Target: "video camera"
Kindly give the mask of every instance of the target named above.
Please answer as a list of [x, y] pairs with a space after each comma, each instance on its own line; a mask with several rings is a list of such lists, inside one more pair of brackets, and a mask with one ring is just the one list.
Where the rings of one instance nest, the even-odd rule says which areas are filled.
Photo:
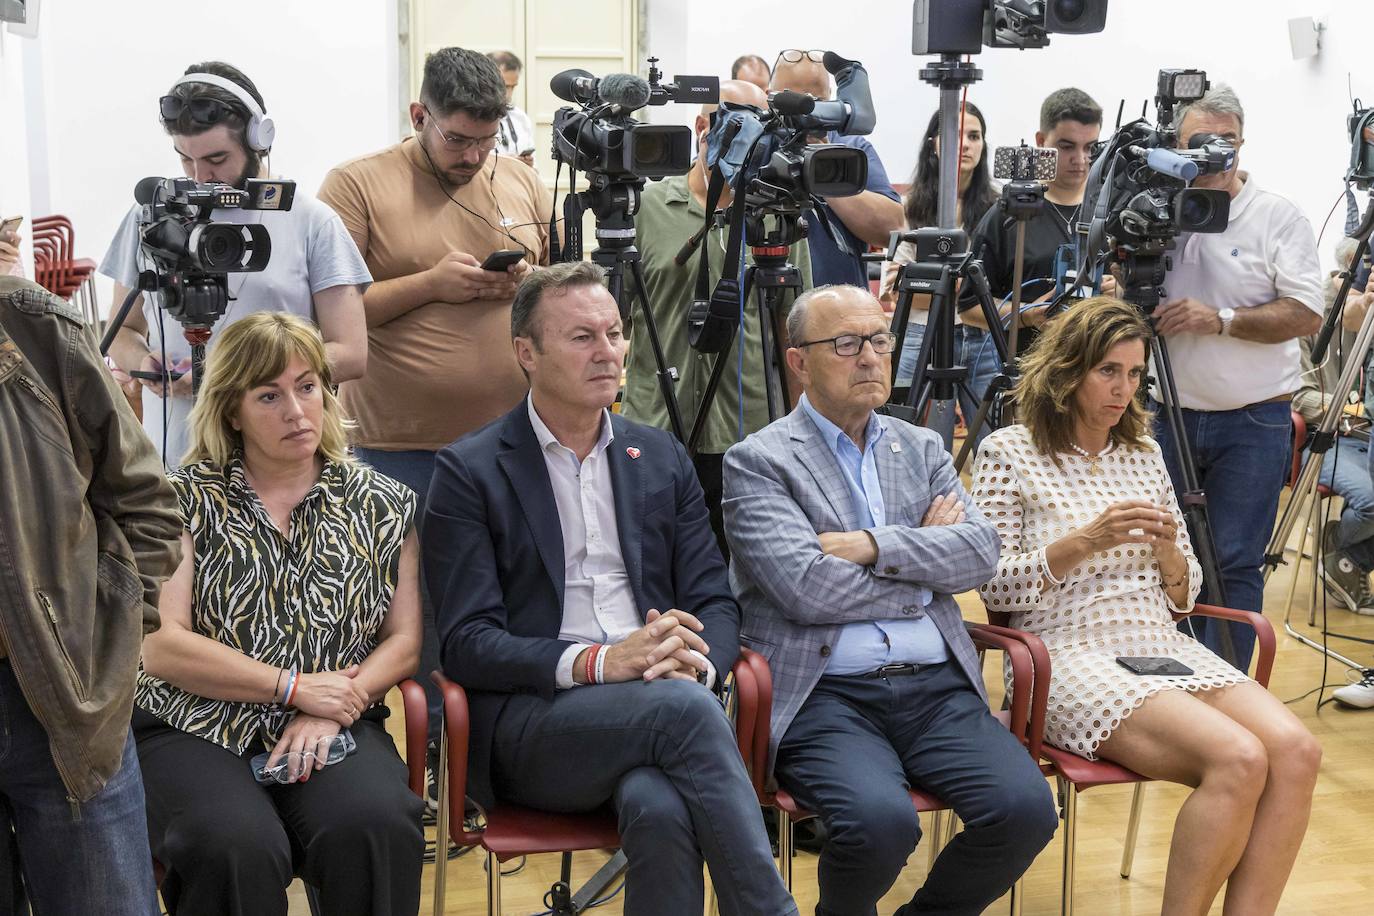
[[1084, 34], [1104, 31], [1108, 0], [915, 0], [913, 7], [913, 54], [974, 54], [983, 46], [1028, 49], [1048, 46], [1050, 34]]
[[728, 221], [731, 228], [725, 270], [707, 300], [707, 259], [700, 260], [697, 294], [688, 315], [688, 335], [691, 345], [702, 352], [717, 353], [730, 344], [738, 324], [741, 287], [737, 276], [742, 244], [769, 251], [770, 266], [781, 269], [786, 263], [786, 250], [806, 234], [800, 215], [811, 211], [833, 239], [837, 235], [815, 204], [821, 199], [857, 195], [867, 188], [868, 163], [865, 151], [839, 144], [811, 142], [817, 134], [866, 135], [877, 124], [867, 74], [861, 62], [848, 60], [833, 52], [826, 52], [822, 63], [835, 80], [837, 100], [820, 100], [808, 94], [787, 90], [771, 93], [766, 112], [752, 106], [725, 103], [712, 116], [705, 164], [712, 171], [703, 230], [690, 240], [687, 252], [701, 242], [715, 217], [715, 204], [724, 185], [731, 186], [734, 198]]
[[656, 58], [650, 58], [649, 80], [630, 74], [611, 74], [599, 79], [581, 68], [562, 71], [554, 76], [549, 85], [555, 95], [580, 107], [560, 107], [553, 118], [554, 158], [574, 169], [603, 176], [611, 180], [655, 179], [688, 173], [692, 163], [692, 130], [686, 126], [645, 124], [634, 120], [629, 114], [647, 105], [663, 105], [670, 102], [708, 104], [719, 100], [719, 78], [704, 76], [678, 76], [673, 83], [662, 84]]
[[141, 250], [152, 260], [154, 268], [140, 276], [139, 289], [160, 292], [164, 309], [187, 328], [211, 328], [228, 306], [227, 274], [260, 271], [267, 266], [272, 249], [266, 226], [211, 221], [214, 209], [272, 210], [283, 211], [291, 209], [295, 190], [295, 181], [249, 179], [242, 190], [227, 185], [198, 183], [191, 179], [148, 177], [136, 184], [135, 199], [143, 208], [138, 227]]
[[1163, 274], [1158, 258], [1175, 247], [1175, 238], [1182, 232], [1218, 233], [1228, 226], [1230, 197], [1226, 190], [1189, 187], [1196, 177], [1225, 172], [1234, 166], [1235, 150], [1231, 143], [1216, 134], [1197, 134], [1186, 149], [1177, 149], [1179, 139], [1174, 117], [1174, 105], [1200, 100], [1210, 86], [1205, 73], [1197, 70], [1160, 70], [1156, 97], [1157, 123], [1152, 126], [1144, 117], [1122, 127], [1097, 150], [1084, 197], [1084, 211], [1093, 215], [1085, 257], [1105, 256], [1106, 263], [1120, 263], [1125, 271], [1126, 297], [1149, 311], [1158, 303], [1157, 290]]

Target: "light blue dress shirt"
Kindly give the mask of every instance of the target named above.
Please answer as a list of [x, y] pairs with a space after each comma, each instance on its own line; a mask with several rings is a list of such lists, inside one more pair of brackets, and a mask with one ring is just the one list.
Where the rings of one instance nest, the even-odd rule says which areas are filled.
[[[943, 637], [932, 620], [923, 614], [919, 617], [867, 622], [852, 622], [841, 627], [825, 669], [827, 675], [850, 675], [868, 672], [886, 665], [907, 663], [932, 664], [948, 660], [947, 649]], [[798, 403], [816, 426], [837, 460], [848, 486], [851, 503], [863, 530], [886, 525], [885, 504], [877, 473], [875, 449], [886, 433], [886, 424], [877, 414], [871, 414], [865, 433], [865, 447], [862, 452], [840, 428], [817, 411], [803, 393]], [[923, 608], [929, 605], [933, 595], [928, 588], [916, 587], [918, 604]]]

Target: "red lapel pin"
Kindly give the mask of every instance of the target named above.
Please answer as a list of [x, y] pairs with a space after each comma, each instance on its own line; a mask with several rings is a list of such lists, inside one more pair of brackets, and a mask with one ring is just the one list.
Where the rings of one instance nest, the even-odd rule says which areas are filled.
[[627, 447], [626, 450], [627, 455], [632, 459], [636, 459], [640, 457], [641, 451], [636, 447]]

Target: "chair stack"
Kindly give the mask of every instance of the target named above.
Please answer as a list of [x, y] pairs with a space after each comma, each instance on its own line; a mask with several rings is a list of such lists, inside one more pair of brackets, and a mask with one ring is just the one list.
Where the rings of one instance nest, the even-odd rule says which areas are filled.
[[33, 219], [33, 244], [36, 282], [61, 298], [76, 301], [88, 323], [98, 328], [100, 318], [94, 282], [96, 264], [92, 259], [75, 257], [74, 229], [70, 220], [63, 215], [52, 215]]

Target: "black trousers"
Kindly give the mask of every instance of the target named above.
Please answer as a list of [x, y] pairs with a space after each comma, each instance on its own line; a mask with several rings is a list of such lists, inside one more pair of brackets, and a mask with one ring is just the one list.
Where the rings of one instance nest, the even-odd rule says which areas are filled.
[[408, 790], [405, 767], [379, 718], [359, 720], [351, 729], [358, 748], [353, 756], [312, 773], [308, 781], [286, 786], [260, 786], [252, 777], [249, 762], [255, 751], [240, 757], [208, 741], [174, 728], [136, 707], [132, 721], [145, 787], [151, 853], [166, 870], [161, 893], [171, 915], [287, 916], [287, 888], [295, 873], [318, 890], [322, 909], [331, 916], [397, 916], [418, 913], [423, 846], [420, 799]]

